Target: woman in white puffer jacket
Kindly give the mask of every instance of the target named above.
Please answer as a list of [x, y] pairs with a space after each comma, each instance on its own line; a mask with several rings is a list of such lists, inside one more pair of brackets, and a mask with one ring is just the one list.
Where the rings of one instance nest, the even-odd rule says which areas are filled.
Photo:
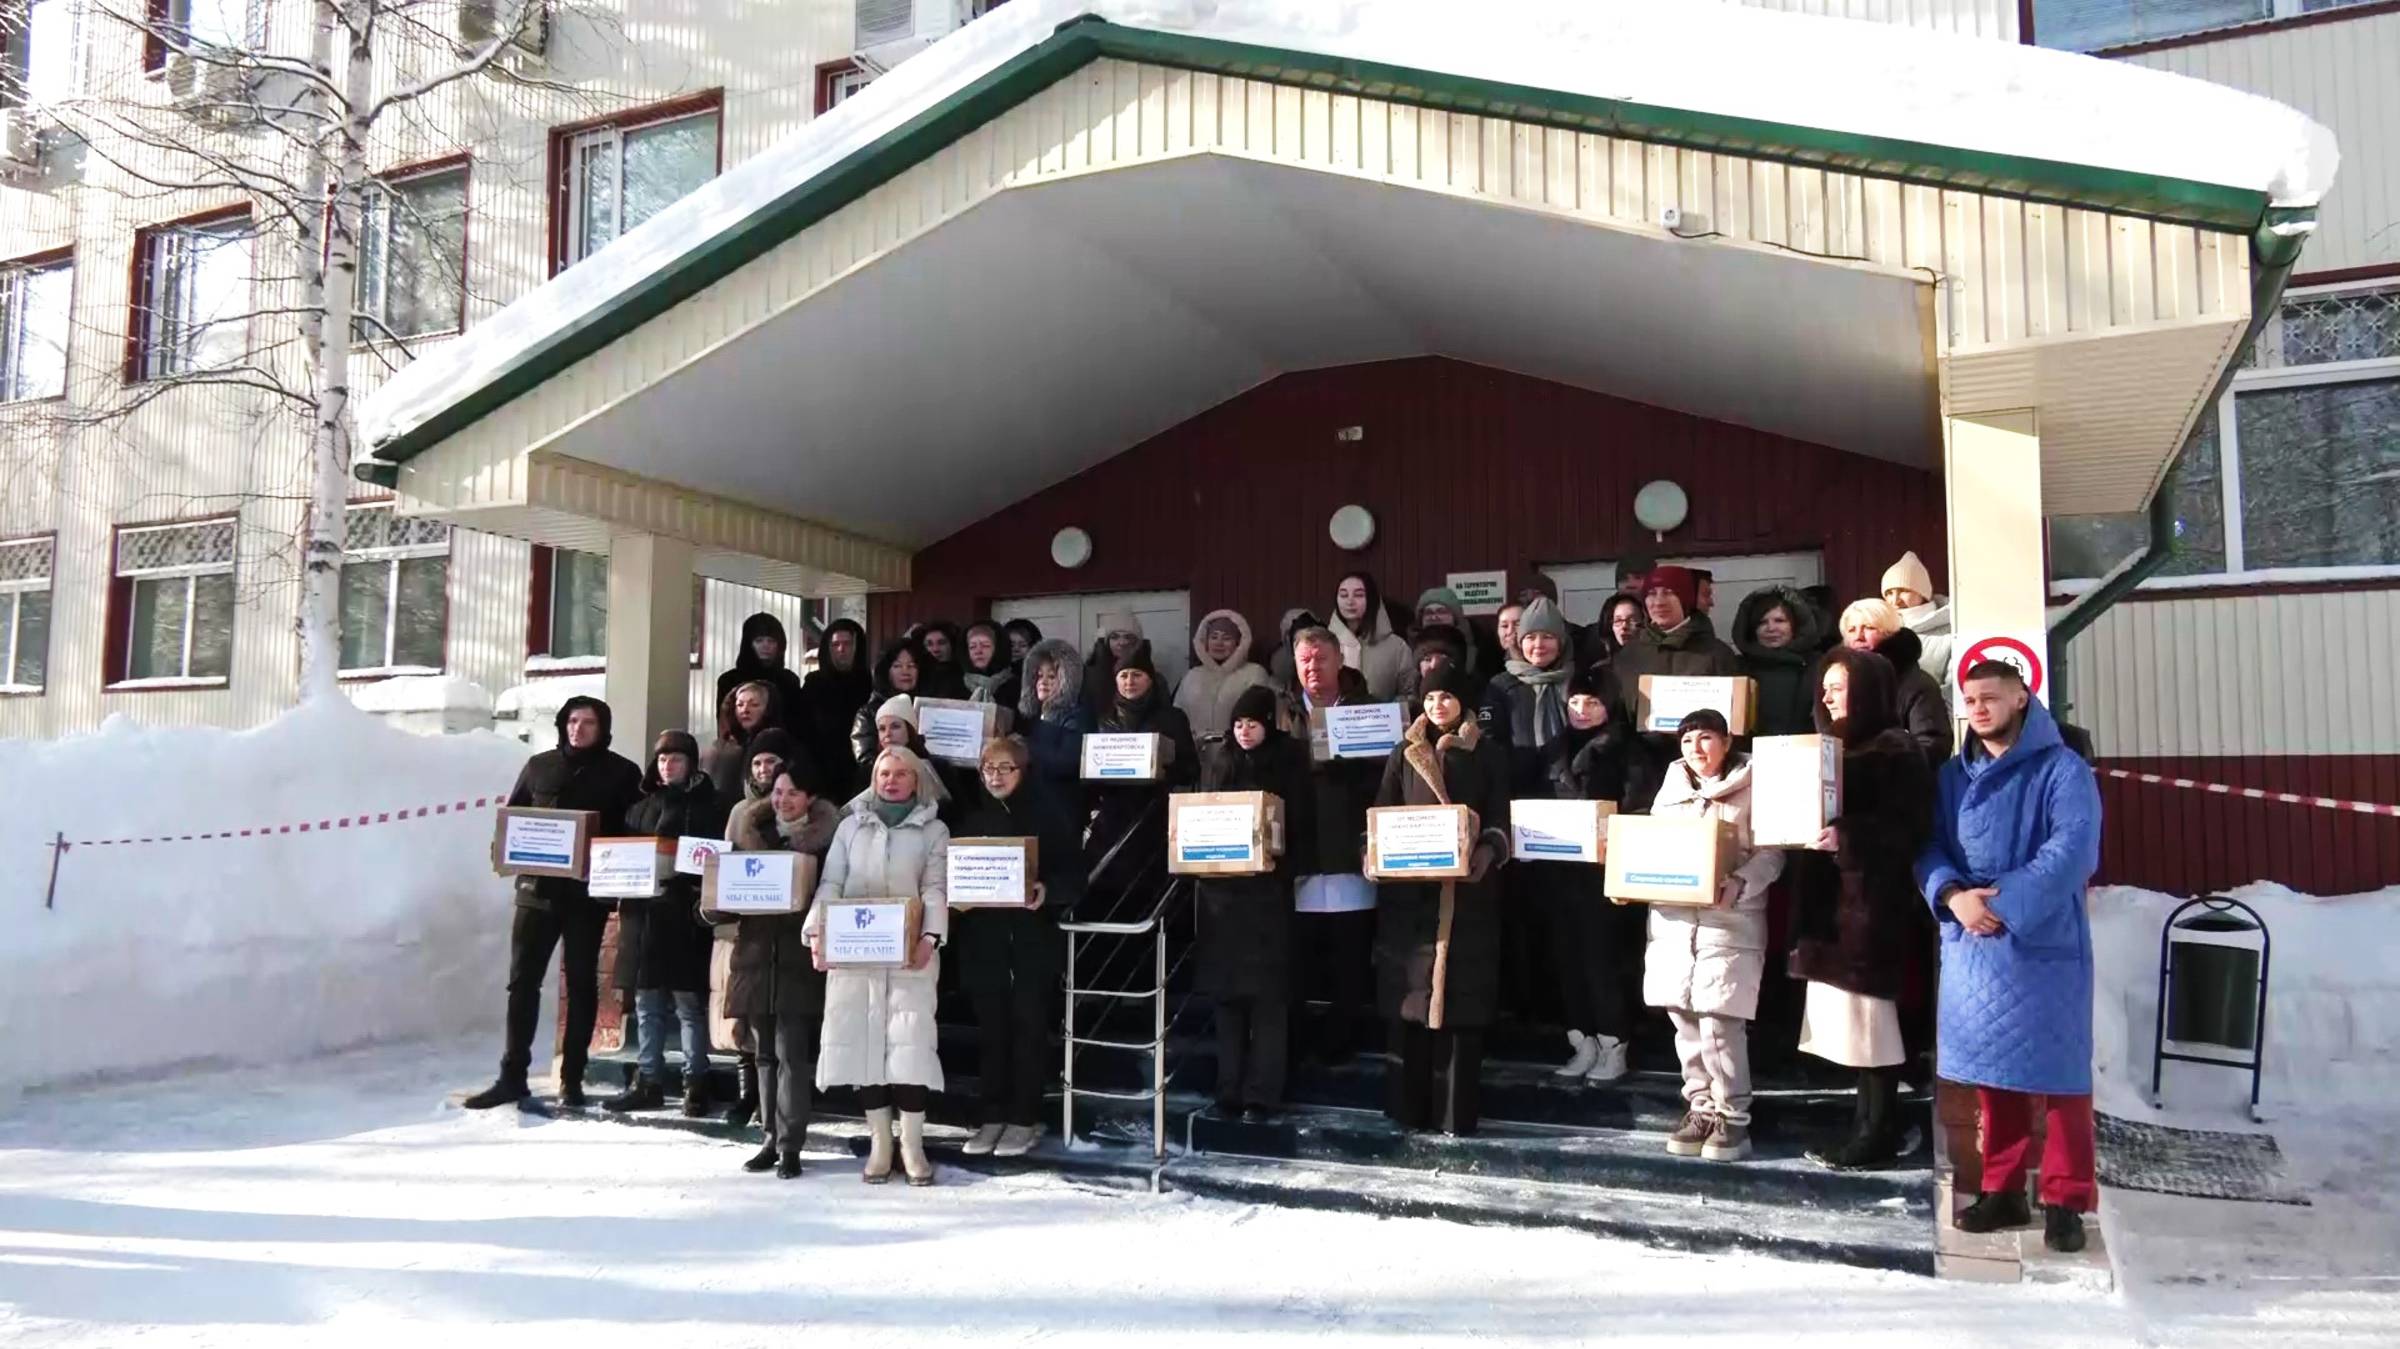
[[1780, 850], [1753, 848], [1750, 812], [1751, 769], [1747, 756], [1735, 756], [1724, 716], [1706, 709], [1690, 713], [1678, 727], [1682, 759], [1670, 766], [1650, 812], [1656, 816], [1702, 816], [1733, 826], [1725, 873], [1715, 904], [1706, 907], [1652, 906], [1643, 978], [1644, 1001], [1668, 1011], [1682, 1068], [1688, 1111], [1666, 1142], [1671, 1153], [1727, 1162], [1748, 1156], [1751, 1092], [1746, 1033], [1760, 994], [1768, 936], [1767, 891], [1784, 866]]
[[871, 1150], [862, 1179], [874, 1185], [888, 1180], [893, 1165], [895, 1108], [898, 1114], [900, 1154], [910, 1185], [930, 1185], [935, 1175], [922, 1147], [928, 1094], [944, 1087], [935, 1027], [940, 948], [947, 934], [946, 863], [949, 833], [936, 811], [946, 795], [932, 766], [905, 748], [886, 748], [873, 761], [869, 788], [850, 801], [825, 859], [805, 931], [819, 969], [823, 969], [827, 905], [842, 900], [916, 897], [923, 903], [921, 933], [902, 968], [832, 966], [828, 974], [816, 1083], [818, 1090], [854, 1085], [869, 1123]]
[[1196, 742], [1222, 740], [1230, 731], [1234, 706], [1249, 688], [1271, 684], [1268, 672], [1251, 657], [1252, 631], [1240, 614], [1230, 609], [1217, 609], [1204, 616], [1193, 633], [1192, 664], [1175, 692], [1174, 707], [1184, 712]]

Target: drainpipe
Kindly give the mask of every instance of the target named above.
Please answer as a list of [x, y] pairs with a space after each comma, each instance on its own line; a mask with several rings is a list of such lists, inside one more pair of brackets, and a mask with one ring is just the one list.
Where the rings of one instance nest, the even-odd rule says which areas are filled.
[[[2183, 450], [2180, 446], [2146, 508], [2148, 542], [2145, 548], [2110, 571], [2093, 589], [2080, 596], [2053, 617], [2047, 630], [2052, 669], [2052, 706], [2068, 710], [2065, 647], [2164, 565], [2175, 553], [2174, 487]], [[2317, 224], [2314, 208], [2270, 208], [2251, 237], [2253, 276], [2250, 319], [2236, 352], [2212, 387], [2204, 406], [2214, 406], [2223, 396], [2264, 328], [2279, 312], [2281, 298], [2304, 243]], [[2227, 529], [2240, 528], [2240, 521], [2226, 521]]]

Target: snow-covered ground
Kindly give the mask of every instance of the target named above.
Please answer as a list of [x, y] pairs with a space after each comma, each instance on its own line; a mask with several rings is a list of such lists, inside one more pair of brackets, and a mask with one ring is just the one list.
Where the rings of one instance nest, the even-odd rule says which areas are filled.
[[2181, 1238], [2111, 1228], [2138, 1281], [2121, 1297], [2029, 1286], [1987, 1287], [1752, 1257], [1674, 1255], [1565, 1232], [1490, 1229], [1086, 1190], [1043, 1175], [987, 1180], [947, 1170], [932, 1191], [864, 1187], [827, 1137], [803, 1179], [783, 1183], [738, 1171], [745, 1148], [666, 1131], [455, 1110], [444, 1091], [488, 1076], [490, 1045], [479, 1041], [371, 1048], [327, 1059], [30, 1094], [0, 1127], [0, 1342], [14, 1346], [474, 1344], [855, 1345], [1002, 1343], [1333, 1346], [1761, 1343], [1918, 1346], [2298, 1345], [2400, 1342], [2400, 1291], [2364, 1252], [2324, 1250], [2307, 1209], [2274, 1214], [2293, 1244], [2321, 1252], [2329, 1277], [2211, 1281], [2231, 1261], [2202, 1233], [2232, 1206], [2160, 1200]]

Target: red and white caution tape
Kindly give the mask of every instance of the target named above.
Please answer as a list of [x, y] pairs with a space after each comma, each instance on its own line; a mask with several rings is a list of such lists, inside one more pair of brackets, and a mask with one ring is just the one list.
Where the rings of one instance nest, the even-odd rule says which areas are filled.
[[505, 803], [506, 795], [481, 797], [401, 809], [360, 813], [315, 820], [206, 832], [103, 839], [63, 840], [64, 847], [130, 846], [224, 840], [328, 832], [373, 827], [497, 807]]
[[2162, 785], [2226, 796], [2308, 806], [2377, 816], [2400, 817], [2400, 806], [2270, 791], [2111, 768], [2098, 769], [2102, 776], [2154, 785]]

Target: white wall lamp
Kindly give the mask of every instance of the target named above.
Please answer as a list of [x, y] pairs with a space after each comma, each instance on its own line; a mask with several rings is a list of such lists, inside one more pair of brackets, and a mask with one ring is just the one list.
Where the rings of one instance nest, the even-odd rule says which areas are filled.
[[1656, 540], [1662, 542], [1667, 533], [1681, 526], [1687, 520], [1689, 504], [1686, 492], [1676, 482], [1661, 479], [1650, 482], [1638, 491], [1633, 504], [1634, 517], [1642, 527], [1652, 531]]
[[1328, 533], [1333, 543], [1344, 551], [1355, 552], [1368, 547], [1376, 537], [1376, 521], [1371, 512], [1363, 506], [1352, 504], [1337, 509], [1328, 520]]
[[1058, 530], [1051, 541], [1050, 552], [1054, 563], [1064, 569], [1077, 569], [1089, 562], [1093, 552], [1092, 540], [1087, 532], [1077, 527], [1067, 527]]

